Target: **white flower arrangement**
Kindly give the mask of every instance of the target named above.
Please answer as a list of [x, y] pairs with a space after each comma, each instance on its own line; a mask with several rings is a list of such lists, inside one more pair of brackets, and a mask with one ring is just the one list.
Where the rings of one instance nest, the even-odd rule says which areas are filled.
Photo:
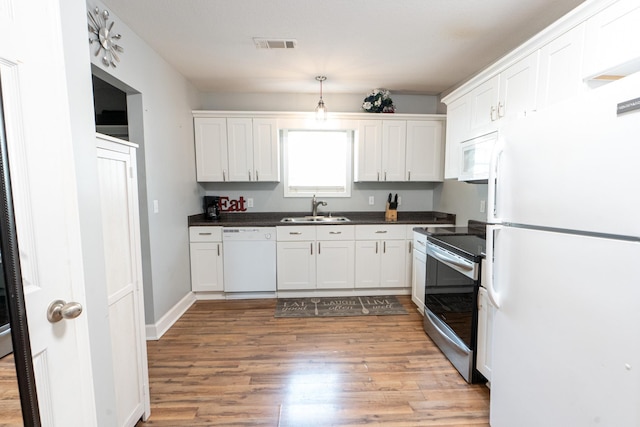
[[385, 89], [374, 89], [364, 100], [362, 105], [362, 109], [367, 112], [375, 113], [388, 112], [392, 113], [396, 111], [391, 98], [389, 90]]

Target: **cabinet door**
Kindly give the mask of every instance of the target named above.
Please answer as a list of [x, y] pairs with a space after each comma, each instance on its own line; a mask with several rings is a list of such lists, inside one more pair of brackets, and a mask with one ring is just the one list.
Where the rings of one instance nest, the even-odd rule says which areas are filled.
[[253, 154], [254, 180], [259, 181], [280, 182], [279, 144], [278, 140], [277, 119], [253, 119]]
[[430, 182], [443, 180], [443, 125], [441, 121], [406, 121], [406, 128], [407, 135], [406, 140], [406, 181], [425, 181]]
[[484, 375], [487, 380], [491, 381], [492, 360], [492, 331], [493, 319], [496, 309], [490, 302], [486, 289], [480, 286], [478, 293], [478, 321], [477, 344], [477, 353], [476, 368]]
[[405, 280], [405, 240], [386, 240], [380, 242], [382, 254], [381, 253], [380, 274], [380, 287], [404, 287], [408, 286]]
[[295, 290], [316, 289], [316, 267], [315, 242], [304, 241], [298, 242], [277, 242], [277, 286], [278, 290]]
[[576, 95], [585, 87], [582, 78], [581, 66], [584, 41], [584, 31], [585, 25], [581, 24], [541, 48], [539, 59], [539, 74], [538, 85], [537, 108], [541, 109], [553, 104], [572, 97]]
[[640, 24], [640, 3], [636, 0], [621, 0], [613, 4], [592, 17], [587, 22], [585, 45], [585, 77], [592, 78], [600, 77], [605, 79], [617, 76], [625, 76], [640, 70]]
[[419, 251], [414, 250], [413, 254], [412, 277], [412, 300], [417, 307], [420, 313], [424, 314], [425, 281], [426, 279], [426, 254]]
[[483, 135], [496, 130], [498, 125], [495, 122], [498, 117], [497, 104], [499, 96], [499, 87], [500, 76], [498, 74], [474, 89], [470, 94], [471, 111], [470, 118], [470, 138]]
[[382, 120], [361, 120], [358, 125], [358, 136], [356, 146], [356, 159], [355, 176], [354, 180], [359, 182], [370, 181], [381, 181], [382, 155]]
[[471, 132], [471, 98], [470, 94], [466, 94], [447, 105], [446, 145], [445, 165], [444, 179], [457, 179], [459, 174], [460, 148], [460, 143], [470, 138]]
[[227, 144], [227, 130], [226, 119], [222, 118], [194, 118], [196, 165], [197, 181], [202, 182], [221, 182], [227, 180], [228, 159]]
[[229, 171], [229, 181], [238, 181], [243, 182], [253, 180], [254, 169], [253, 160], [253, 132], [252, 119], [248, 118], [228, 118], [227, 123]]
[[196, 242], [190, 244], [191, 279], [192, 291], [223, 291], [223, 270], [222, 243], [218, 242]]
[[405, 173], [406, 167], [405, 163], [406, 149], [406, 136], [407, 132], [406, 125], [406, 121], [402, 120], [383, 120], [382, 127], [382, 173], [383, 175], [382, 180], [396, 182], [405, 180]]
[[348, 289], [354, 287], [354, 265], [355, 241], [333, 241], [318, 241], [316, 261], [317, 267], [317, 289]]
[[508, 68], [500, 74], [500, 94], [497, 107], [498, 118], [511, 117], [523, 117], [535, 110], [536, 106], [537, 77], [538, 67], [538, 52], [534, 52]]
[[355, 288], [366, 288], [379, 287], [380, 279], [380, 241], [369, 240], [371, 241], [356, 241], [355, 246]]

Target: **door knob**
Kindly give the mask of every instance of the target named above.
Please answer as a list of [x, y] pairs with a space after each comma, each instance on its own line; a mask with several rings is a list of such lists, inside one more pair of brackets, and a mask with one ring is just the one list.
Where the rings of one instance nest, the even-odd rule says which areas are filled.
[[55, 323], [63, 319], [73, 319], [78, 317], [82, 313], [83, 309], [82, 304], [75, 302], [71, 302], [67, 303], [62, 300], [54, 300], [49, 306], [47, 312], [47, 318], [51, 323]]

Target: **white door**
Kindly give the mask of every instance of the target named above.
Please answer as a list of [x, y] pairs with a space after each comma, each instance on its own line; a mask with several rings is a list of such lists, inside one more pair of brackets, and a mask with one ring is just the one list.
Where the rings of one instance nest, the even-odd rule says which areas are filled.
[[253, 132], [252, 119], [248, 118], [227, 118], [227, 125], [228, 156], [229, 166], [229, 181], [238, 181], [242, 182], [254, 180], [253, 173], [254, 166], [253, 163]]
[[382, 180], [387, 181], [405, 181], [405, 173], [406, 167], [405, 163], [406, 141], [406, 121], [402, 120], [393, 121], [391, 120], [384, 120], [382, 126], [382, 170], [383, 176]]
[[113, 370], [116, 394], [116, 412], [117, 426], [134, 426], [141, 417], [147, 418], [150, 412], [146, 344], [145, 340], [143, 299], [136, 171], [136, 154], [133, 144], [112, 142], [109, 137], [98, 136], [96, 141], [98, 148], [98, 172], [100, 191], [102, 226], [103, 231], [109, 320], [114, 365]]
[[77, 318], [50, 323], [47, 319], [46, 309], [53, 300], [74, 301], [86, 306], [76, 180], [65, 72], [60, 14], [57, 3], [44, 0], [25, 1], [5, 0], [0, 15], [0, 75], [5, 114], [5, 122], [20, 258], [36, 384], [42, 424], [46, 426], [92, 426], [97, 425], [89, 347], [87, 314], [83, 313]]

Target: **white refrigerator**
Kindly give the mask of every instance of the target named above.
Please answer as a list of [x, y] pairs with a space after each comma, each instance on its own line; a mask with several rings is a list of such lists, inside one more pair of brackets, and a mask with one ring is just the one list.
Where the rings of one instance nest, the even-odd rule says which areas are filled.
[[640, 110], [617, 114], [618, 105], [640, 105], [640, 72], [587, 92], [577, 98], [510, 122], [501, 133], [500, 149], [495, 152], [489, 184], [489, 220], [487, 252], [490, 297], [498, 307], [494, 316], [490, 420], [492, 427], [529, 427], [640, 426]]

